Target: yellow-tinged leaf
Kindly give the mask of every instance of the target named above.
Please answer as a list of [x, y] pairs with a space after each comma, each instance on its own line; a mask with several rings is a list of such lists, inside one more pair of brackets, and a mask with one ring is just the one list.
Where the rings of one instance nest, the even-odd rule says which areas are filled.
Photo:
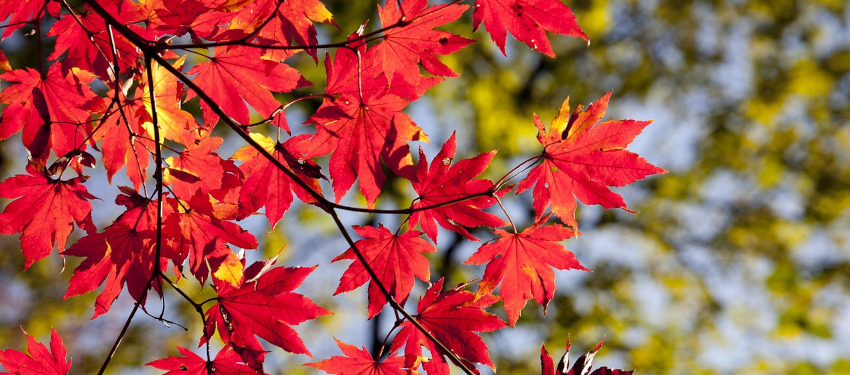
[[227, 0], [217, 5], [216, 6], [215, 10], [227, 12], [237, 11], [253, 0]]
[[315, 7], [306, 10], [305, 15], [311, 20], [315, 22], [325, 23], [329, 23], [333, 22], [333, 16], [331, 12], [327, 10], [327, 8], [321, 2], [317, 2]]
[[[269, 152], [273, 152], [276, 145], [276, 142], [271, 138], [259, 133], [251, 133], [250, 137], [256, 142], [264, 149]], [[252, 159], [257, 155], [256, 151], [253, 146], [248, 145], [236, 151], [232, 157], [234, 159], [242, 161], [248, 161]]]
[[0, 51], [0, 72], [5, 71], [11, 71], [12, 69], [10, 64], [6, 57], [2, 51]]
[[[154, 61], [152, 65], [153, 89], [155, 94], [157, 119], [160, 130], [160, 142], [163, 138], [183, 143], [183, 131], [195, 130], [196, 124], [193, 116], [179, 108], [183, 92], [182, 88], [177, 81], [177, 78], [166, 69]], [[142, 101], [148, 115], [151, 119], [146, 120], [142, 125], [149, 135], [154, 136], [153, 121], [153, 106], [150, 94], [150, 89], [147, 82], [142, 83]], [[185, 61], [185, 55], [170, 65], [179, 70]]]
[[235, 287], [239, 287], [243, 276], [243, 265], [234, 252], [229, 252], [227, 256], [215, 272], [214, 275], [217, 279], [224, 281]]
[[557, 116], [552, 120], [549, 132], [551, 133], [554, 132], [557, 134], [561, 134], [565, 131], [567, 126], [569, 122], [570, 114], [569, 97], [567, 97], [559, 108]]

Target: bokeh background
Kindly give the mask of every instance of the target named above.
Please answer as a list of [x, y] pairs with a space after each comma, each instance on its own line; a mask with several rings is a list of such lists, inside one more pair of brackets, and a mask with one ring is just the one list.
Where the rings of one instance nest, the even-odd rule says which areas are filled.
[[[517, 327], [486, 336], [499, 374], [538, 374], [541, 341], [559, 357], [568, 336], [577, 350], [591, 349], [604, 335], [605, 345], [594, 363], [636, 370], [640, 374], [850, 374], [850, 7], [844, 0], [731, 0], [727, 1], [573, 0], [568, 2], [593, 44], [558, 35], [551, 38], [557, 59], [546, 58], [509, 39], [506, 58], [481, 30], [473, 35], [479, 42], [444, 60], [462, 75], [444, 82], [408, 111], [434, 142], [422, 147], [432, 156], [452, 131], [458, 131], [460, 157], [498, 148], [499, 153], [487, 176], [497, 178], [522, 160], [539, 151], [531, 118], [533, 112], [548, 122], [567, 95], [573, 104], [588, 104], [612, 89], [614, 93], [607, 118], [655, 119], [630, 148], [670, 173], [618, 190], [637, 214], [581, 206], [578, 213], [581, 236], [565, 243], [592, 272], [559, 272], [557, 296], [545, 315], [535, 303], [528, 304]], [[76, 373], [96, 372], [132, 304], [122, 298], [108, 315], [90, 322], [94, 295], [60, 301], [77, 259], [60, 260], [55, 254], [22, 274], [23, 261], [16, 238], [2, 237], [0, 255], [0, 347], [23, 349], [25, 341], [20, 326], [43, 340], [54, 325], [66, 340]], [[338, 313], [298, 328], [317, 360], [338, 354], [331, 335], [357, 345], [374, 346], [375, 324], [381, 337], [394, 319], [388, 316], [365, 323], [363, 290], [342, 296], [329, 295], [345, 266], [328, 262], [347, 247], [318, 209], [298, 207], [273, 231], [260, 219], [242, 223], [261, 238], [260, 255], [280, 254], [282, 264], [321, 266], [299, 291]], [[174, 344], [194, 348], [199, 331], [188, 307], [168, 295], [164, 300], [166, 317], [187, 327], [189, 332], [140, 316], [118, 352], [112, 374], [157, 373], [137, 366], [174, 352]], [[481, 276], [484, 271], [461, 264], [479, 245], [461, 242], [444, 232], [433, 260], [433, 275], [446, 274], [449, 285]], [[377, 20], [374, 4], [339, 0], [327, 3], [343, 33], [353, 32], [365, 18]], [[36, 60], [33, 37], [18, 36], [0, 44], [15, 68]], [[301, 365], [310, 358], [286, 354], [278, 349], [270, 353], [269, 373], [315, 373]], [[25, 153], [16, 138], [2, 143], [2, 177], [21, 172]], [[531, 197], [526, 194], [509, 199], [507, 208], [515, 220], [529, 224]], [[391, 207], [411, 196], [405, 184], [388, 181], [394, 192], [380, 204]], [[315, 83], [322, 85], [321, 70], [308, 59], [292, 61]], [[350, 215], [344, 218], [348, 224], [393, 223], [394, 218]], [[306, 102], [288, 113], [291, 124], [301, 123], [316, 103]], [[91, 190], [109, 204], [116, 189], [103, 182]], [[472, 25], [469, 15], [449, 29], [468, 36]], [[320, 27], [320, 39], [339, 40], [341, 33], [332, 27]], [[95, 216], [102, 226], [118, 213], [96, 209]], [[151, 301], [148, 311], [157, 316], [164, 303]], [[185, 285], [195, 297], [207, 292]], [[226, 142], [232, 151], [241, 145], [235, 140]]]

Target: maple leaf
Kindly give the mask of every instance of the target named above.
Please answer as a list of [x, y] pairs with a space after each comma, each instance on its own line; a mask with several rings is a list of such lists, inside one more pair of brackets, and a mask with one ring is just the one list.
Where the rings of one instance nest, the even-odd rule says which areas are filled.
[[237, 13], [231, 12], [224, 12], [209, 1], [188, 0], [176, 1], [147, 1], [145, 12], [150, 16], [147, 17], [148, 29], [159, 35], [168, 34], [179, 36], [189, 33], [193, 41], [200, 42], [200, 38], [211, 40], [219, 40], [221, 36], [219, 31], [226, 30], [221, 27], [230, 23]]
[[27, 338], [28, 343], [27, 346], [29, 354], [24, 353], [10, 349], [6, 350], [0, 350], [0, 363], [4, 368], [12, 373], [2, 373], [1, 375], [64, 375], [69, 373], [72, 361], [70, 359], [66, 361], [67, 352], [62, 340], [54, 328], [52, 328], [50, 346], [50, 352], [44, 344], [38, 342], [30, 335], [22, 329]]
[[554, 362], [544, 345], [541, 348], [541, 357], [542, 375], [630, 375], [634, 371], [627, 371], [602, 367], [591, 372], [593, 358], [599, 350], [604, 342], [604, 338], [596, 345], [595, 349], [581, 356], [572, 367], [568, 371], [569, 363], [569, 354], [570, 344], [569, 339], [566, 345], [565, 353], [561, 358], [556, 369]]
[[[250, 124], [248, 109], [243, 100], [248, 102], [263, 118], [267, 118], [281, 106], [270, 91], [285, 92], [311, 84], [300, 76], [297, 70], [279, 62], [262, 59], [262, 50], [251, 47], [233, 46], [235, 47], [217, 47], [213, 50], [215, 55], [207, 62], [203, 62], [193, 67], [187, 74], [198, 74], [193, 81], [216, 102], [230, 116], [241, 124]], [[203, 100], [201, 106], [206, 124], [214, 124], [218, 118]], [[187, 100], [195, 96], [194, 92], [189, 93]]]
[[402, 176], [411, 176], [413, 162], [406, 141], [427, 140], [427, 136], [422, 131], [402, 109], [407, 106], [408, 101], [395, 95], [384, 92], [368, 91], [360, 98], [355, 94], [344, 94], [333, 101], [327, 100], [307, 122], [317, 124], [317, 133], [307, 140], [298, 144], [297, 150], [304, 153], [306, 158], [311, 158], [331, 154], [329, 166], [336, 202], [340, 201], [358, 178], [359, 187], [370, 208], [374, 207], [375, 202], [381, 191], [385, 176], [382, 170], [381, 160], [395, 173]]
[[[161, 214], [158, 205], [158, 201], [141, 195], [132, 188], [124, 186], [117, 187], [123, 193], [116, 196], [115, 203], [127, 209], [112, 224], [122, 223], [125, 227], [132, 228], [137, 232], [156, 233], [157, 229], [157, 215], [161, 215], [163, 223], [169, 223], [180, 218], [174, 208], [177, 204], [172, 198], [164, 197]], [[184, 245], [183, 238], [169, 236], [175, 232], [179, 232], [179, 228], [175, 229], [168, 227], [163, 233], [163, 239], [160, 251], [161, 261], [171, 260], [175, 266], [175, 273], [180, 274], [182, 265], [188, 256], [187, 252], [190, 247]], [[158, 290], [159, 284], [155, 281], [154, 286]], [[160, 269], [165, 270], [165, 262]]]
[[13, 70], [0, 75], [0, 79], [18, 83], [6, 87], [0, 94], [0, 102], [8, 104], [0, 121], [0, 140], [5, 139], [23, 129], [22, 141], [35, 159], [46, 161], [51, 149], [60, 157], [85, 146], [84, 142], [90, 133], [91, 127], [90, 122], [92, 111], [97, 111], [103, 104], [102, 99], [94, 94], [88, 84], [94, 80], [94, 75], [78, 68], [65, 69], [63, 63], [52, 64], [45, 75], [31, 68]]
[[135, 188], [139, 189], [143, 183], [147, 174], [146, 170], [150, 162], [151, 151], [156, 149], [154, 143], [149, 139], [138, 136], [147, 132], [142, 126], [141, 117], [134, 115], [140, 110], [145, 111], [140, 104], [141, 100], [129, 100], [124, 103], [124, 115], [114, 114], [105, 119], [100, 131], [96, 132], [93, 138], [95, 141], [102, 140], [101, 147], [103, 164], [107, 172], [108, 181], [112, 184], [112, 177], [126, 165], [126, 173]]
[[[95, 35], [91, 30], [105, 30], [105, 24], [100, 16], [85, 7], [83, 12], [78, 12], [76, 18], [67, 14], [60, 18], [50, 29], [46, 36], [57, 37], [55, 50], [47, 58], [51, 60], [57, 60], [67, 52], [66, 59], [74, 65], [96, 74], [103, 79], [114, 75], [108, 73], [111, 59], [100, 52], [100, 47], [109, 47], [96, 43], [91, 43], [89, 38]], [[109, 51], [109, 49], [102, 49], [102, 51]], [[80, 26], [80, 22], [86, 27]]]
[[388, 1], [383, 9], [379, 5], [379, 13], [382, 25], [387, 27], [402, 21], [401, 26], [386, 31], [383, 37], [383, 41], [370, 50], [380, 64], [383, 72], [390, 78], [399, 73], [407, 83], [418, 84], [421, 77], [417, 63], [421, 63], [427, 72], [435, 75], [455, 77], [459, 75], [442, 63], [437, 56], [456, 52], [474, 41], [446, 32], [432, 29], [458, 19], [467, 10], [467, 5], [439, 5], [426, 9], [427, 0], [407, 0], [402, 2], [400, 10], [396, 1]]
[[[265, 214], [273, 228], [289, 208], [293, 200], [292, 190], [303, 201], [308, 203], [316, 201], [314, 197], [309, 194], [282, 171], [251, 146], [246, 146], [235, 153], [232, 158], [245, 161], [239, 168], [246, 176], [240, 192], [237, 218], [244, 218], [265, 206]], [[253, 132], [250, 137], [259, 144], [279, 161], [293, 172], [305, 183], [316, 192], [322, 192], [317, 178], [323, 178], [319, 168], [313, 161], [297, 158], [291, 150], [291, 145], [304, 137], [295, 137], [283, 144], [274, 141], [270, 138]]]
[[212, 337], [216, 329], [224, 342], [230, 343], [248, 365], [257, 371], [261, 366], [255, 353], [264, 351], [255, 335], [292, 353], [310, 355], [297, 333], [290, 326], [331, 313], [318, 306], [305, 296], [292, 292], [316, 267], [273, 268], [258, 276], [259, 268], [255, 264], [247, 269], [238, 287], [219, 281], [214, 282], [218, 294], [216, 304], [206, 311], [207, 323], [205, 330], [205, 337]]
[[[456, 150], [456, 141], [454, 132], [433, 160], [430, 168], [423, 150], [420, 147], [420, 156], [416, 171], [416, 178], [411, 180], [418, 197], [412, 206], [417, 209], [454, 201], [458, 201], [435, 208], [415, 212], [410, 215], [410, 226], [412, 227], [420, 223], [425, 234], [436, 243], [437, 237], [437, 224], [454, 231], [473, 241], [478, 240], [467, 231], [466, 227], [488, 226], [495, 227], [507, 225], [501, 218], [482, 210], [497, 202], [491, 195], [494, 185], [489, 180], [476, 180], [472, 179], [485, 171], [496, 151], [484, 153], [470, 159], [465, 159], [451, 166]], [[470, 199], [462, 199], [473, 195], [481, 195]], [[504, 192], [497, 192], [494, 194], [504, 194]]]
[[210, 363], [213, 371], [208, 373], [207, 360], [199, 356], [190, 350], [182, 347], [177, 347], [181, 357], [173, 356], [153, 361], [145, 364], [162, 370], [170, 370], [163, 375], [234, 375], [259, 374], [257, 372], [244, 363], [240, 363], [241, 359], [236, 351], [233, 350], [231, 346], [225, 346]]
[[412, 373], [404, 368], [404, 357], [391, 354], [386, 358], [380, 361], [375, 360], [369, 351], [364, 347], [359, 349], [352, 345], [347, 344], [339, 340], [335, 339], [338, 346], [342, 351], [345, 356], [333, 356], [320, 362], [308, 363], [306, 365], [320, 369], [329, 374], [342, 375], [406, 375]]
[[[115, 203], [126, 208], [125, 212], [120, 215], [115, 221], [115, 223], [122, 223], [127, 227], [136, 229], [138, 231], [156, 231], [156, 218], [159, 211], [157, 208], [157, 200], [151, 199], [141, 195], [137, 191], [132, 188], [124, 186], [117, 187], [123, 193], [116, 196]], [[168, 204], [163, 204], [162, 216], [164, 221], [175, 213]]]
[[61, 254], [87, 258], [74, 270], [64, 299], [90, 292], [107, 281], [104, 290], [96, 299], [93, 319], [109, 311], [111, 305], [119, 295], [125, 283], [131, 296], [137, 301], [142, 300], [147, 292], [146, 288], [154, 269], [154, 258], [153, 243], [156, 233], [150, 230], [138, 231], [121, 222], [115, 222], [100, 233], [91, 234], [82, 238]]
[[[417, 99], [431, 87], [443, 80], [438, 77], [423, 77], [417, 85], [404, 82], [399, 74], [392, 81], [384, 74], [373, 54], [368, 53], [360, 59], [352, 50], [339, 49], [332, 60], [330, 56], [324, 61], [328, 79], [325, 93], [330, 96], [307, 122], [317, 124], [317, 133], [307, 140], [298, 144], [295, 149], [309, 158], [332, 154], [330, 162], [330, 173], [337, 203], [346, 194], [357, 178], [360, 182], [360, 190], [371, 209], [381, 191], [385, 178], [381, 165], [381, 160], [397, 175], [411, 178], [413, 161], [406, 142], [416, 140], [428, 142], [427, 135], [402, 111], [410, 101]], [[362, 44], [357, 51], [362, 55], [366, 50]]]
[[301, 46], [313, 45], [317, 44], [316, 31], [312, 23], [315, 22], [333, 24], [333, 15], [327, 10], [322, 2], [318, 0], [303, 0], [296, 2], [293, 1], [280, 4], [279, 11], [280, 16], [278, 19], [282, 27], [283, 33], [286, 37], [294, 40]]
[[[366, 51], [366, 45], [360, 45], [357, 49], [357, 53], [348, 49], [339, 49], [332, 59], [329, 55], [324, 62], [327, 75], [325, 94], [338, 98], [346, 94], [350, 97], [355, 97], [359, 98], [361, 94], [374, 93], [379, 96], [390, 94], [401, 98], [409, 102], [415, 101], [431, 88], [442, 81], [443, 77], [420, 76], [416, 83], [406, 82], [403, 74], [394, 74], [390, 79], [383, 69], [384, 61], [375, 53], [370, 50]], [[415, 68], [418, 75], [419, 68]]]
[[587, 270], [576, 259], [573, 253], [558, 243], [572, 236], [573, 231], [566, 227], [557, 224], [544, 226], [548, 215], [520, 233], [511, 233], [498, 229], [494, 232], [501, 237], [495, 242], [485, 244], [464, 263], [477, 265], [488, 263], [483, 278], [479, 283], [478, 295], [492, 292], [501, 283], [500, 294], [508, 316], [510, 325], [514, 326], [526, 302], [532, 298], [544, 307], [544, 314], [547, 304], [552, 300], [556, 288], [553, 268], [561, 270], [574, 269]]
[[[329, 12], [322, 2], [318, 0], [289, 1], [283, 2], [276, 0], [253, 1], [246, 5], [233, 20], [233, 24], [247, 33], [254, 32], [257, 28], [262, 26], [258, 34], [260, 40], [263, 44], [285, 46], [290, 46], [292, 41], [302, 46], [314, 45], [318, 44], [317, 33], [313, 23], [316, 22], [334, 25], [333, 15]], [[294, 51], [272, 50], [266, 56], [274, 60], [282, 61]], [[316, 60], [316, 49], [312, 48], [305, 50]]]
[[208, 193], [221, 188], [225, 180], [225, 172], [237, 173], [237, 169], [232, 161], [223, 159], [215, 152], [223, 142], [223, 138], [208, 135], [200, 138], [197, 142], [183, 142], [189, 146], [176, 157], [170, 157], [165, 160], [169, 167], [164, 170], [163, 179], [164, 183], [172, 186], [172, 191], [176, 197], [188, 200], [198, 191]]
[[[195, 131], [198, 127], [194, 117], [187, 112], [181, 109], [181, 101], [184, 91], [182, 83], [177, 83], [177, 78], [166, 69], [154, 61], [151, 66], [152, 72], [153, 89], [155, 93], [157, 119], [160, 130], [160, 143], [166, 138], [184, 144], [184, 131]], [[146, 111], [147, 118], [143, 125], [151, 139], [154, 134], [152, 117], [153, 109], [149, 85], [146, 81], [140, 82], [137, 92], [142, 91], [135, 97], [141, 97], [143, 105]], [[176, 62], [171, 64], [175, 69], [180, 69], [185, 61], [185, 55], [179, 58]]]
[[504, 55], [506, 38], [508, 31], [531, 48], [551, 57], [555, 56], [545, 31], [581, 38], [589, 42], [588, 38], [580, 28], [571, 10], [559, 0], [476, 0], [473, 15], [473, 29], [477, 30], [483, 22], [492, 39]]
[[7, 58], [3, 52], [4, 51], [0, 50], [0, 72], [7, 71], [11, 71], [12, 69], [10, 64]]
[[[414, 231], [408, 231], [399, 236], [392, 233], [381, 224], [378, 228], [367, 226], [354, 226], [355, 231], [364, 238], [355, 243], [367, 262], [378, 276], [378, 280], [371, 280], [369, 288], [369, 303], [368, 310], [370, 319], [380, 312], [386, 302], [386, 298], [380, 291], [376, 282], [380, 282], [393, 296], [396, 301], [405, 301], [414, 285], [414, 276], [423, 281], [429, 281], [430, 276], [428, 259], [422, 254], [436, 251], [436, 247], [420, 237], [422, 232]], [[354, 261], [341, 277], [340, 283], [334, 294], [351, 291], [364, 284], [370, 277], [362, 263], [358, 259], [350, 247], [342, 254], [334, 258], [333, 262], [345, 259]]]
[[547, 207], [551, 205], [553, 214], [573, 228], [577, 228], [575, 212], [577, 206], [576, 199], [586, 204], [599, 204], [606, 208], [620, 208], [630, 212], [621, 196], [610, 190], [608, 186], [624, 186], [653, 174], [667, 173], [662, 169], [654, 166], [625, 148], [652, 121], [614, 120], [598, 123], [605, 113], [611, 94], [610, 92], [584, 110], [580, 104], [570, 116], [568, 99], [562, 104], [548, 131], [535, 113], [534, 122], [538, 129], [538, 140], [543, 146], [542, 162], [529, 172], [528, 176], [518, 184], [517, 195], [537, 184], [533, 190], [534, 206], [538, 218], [542, 216]]
[[[120, 33], [113, 33], [110, 38], [104, 19], [85, 4], [72, 15], [67, 13], [62, 13], [61, 3], [53, 2], [48, 4], [48, 10], [59, 20], [51, 26], [47, 36], [56, 36], [54, 51], [48, 56], [48, 60], [57, 60], [63, 57], [66, 62], [95, 74], [101, 79], [107, 82], [113, 81], [117, 78], [113, 69], [119, 69], [118, 65], [113, 67], [113, 57], [111, 53], [114, 47], [116, 55], [121, 62], [120, 67], [123, 71], [129, 73], [130, 69], [138, 68], [141, 57], [140, 51], [134, 46]], [[101, 3], [109, 12], [119, 18], [132, 19], [138, 19], [133, 2], [105, 2]], [[137, 32], [143, 32], [142, 28], [130, 22], [128, 27]]]
[[[181, 254], [188, 253], [190, 268], [194, 276], [203, 283], [211, 270], [214, 274], [218, 270], [214, 268], [210, 270], [209, 266], [217, 265], [207, 262], [209, 257], [219, 258], [219, 263], [232, 252], [226, 246], [226, 242], [242, 248], [255, 249], [258, 245], [256, 237], [231, 221], [223, 220], [216, 217], [208, 194], [198, 191], [186, 204], [182, 204], [172, 199], [167, 201], [175, 214], [171, 215], [165, 219], [163, 233], [175, 241], [175, 247], [181, 249]], [[185, 210], [184, 205], [191, 208]], [[184, 254], [181, 258], [186, 259]]]
[[46, 3], [42, 0], [21, 0], [19, 1], [3, 1], [0, 5], [0, 20], [5, 20], [4, 25], [4, 30], [0, 36], [0, 40], [2, 40], [10, 35], [16, 30], [28, 24], [28, 21], [32, 20], [34, 16], [39, 17], [43, 17], [43, 8]]
[[[490, 295], [477, 297], [474, 293], [462, 290], [467, 285], [463, 284], [441, 294], [443, 278], [431, 286], [417, 306], [418, 313], [415, 317], [419, 323], [463, 361], [467, 367], [474, 369], [473, 363], [480, 363], [494, 368], [485, 343], [475, 332], [490, 332], [503, 328], [507, 325], [500, 318], [483, 310], [497, 301], [497, 297]], [[422, 356], [422, 345], [430, 351], [432, 358], [423, 365], [429, 375], [449, 375], [448, 364], [443, 357], [445, 353], [439, 348], [410, 322], [405, 320], [390, 349], [394, 351], [405, 345], [405, 365], [412, 368]]]
[[65, 248], [66, 241], [73, 229], [73, 223], [90, 234], [97, 230], [91, 219], [92, 207], [88, 200], [97, 198], [90, 194], [83, 184], [87, 177], [79, 177], [64, 181], [53, 179], [44, 166], [32, 161], [26, 168], [28, 174], [11, 177], [0, 183], [0, 197], [11, 199], [19, 198], [10, 203], [0, 215], [0, 233], [5, 234], [22, 233], [20, 240], [25, 260], [25, 269], [30, 267], [33, 263], [48, 256], [55, 245], [61, 250]]

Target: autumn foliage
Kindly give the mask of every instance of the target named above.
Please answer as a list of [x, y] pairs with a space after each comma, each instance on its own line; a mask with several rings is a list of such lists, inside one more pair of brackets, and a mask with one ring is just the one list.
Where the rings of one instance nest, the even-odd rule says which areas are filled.
[[[108, 313], [119, 294], [128, 293], [136, 303], [126, 322], [128, 326], [149, 299], [173, 292], [194, 308], [205, 329], [196, 333], [205, 355], [178, 346], [179, 356], [150, 360], [149, 365], [172, 374], [262, 374], [265, 357], [286, 352], [311, 355], [293, 326], [332, 312], [295, 291], [319, 265], [283, 267], [273, 259], [248, 264], [241, 250], [257, 249], [259, 234], [246, 232], [238, 222], [252, 215], [264, 215], [272, 228], [294, 220], [285, 215], [296, 199], [328, 215], [349, 245], [333, 260], [350, 262], [334, 293], [345, 293], [368, 283], [368, 317], [373, 317], [388, 305], [399, 317], [388, 337], [384, 356], [338, 341], [342, 354], [307, 364], [331, 374], [449, 373], [451, 365], [476, 374], [476, 365], [494, 366], [480, 333], [514, 326], [529, 299], [545, 309], [555, 292], [555, 270], [585, 269], [563, 243], [577, 234], [576, 201], [629, 210], [621, 196], [609, 190], [664, 171], [625, 149], [649, 121], [603, 120], [611, 94], [571, 111], [566, 100], [548, 129], [536, 115], [525, 125], [539, 128], [540, 152], [495, 181], [480, 178], [497, 152], [458, 156], [456, 137], [433, 141], [404, 110], [438, 83], [460, 74], [439, 60], [475, 41], [437, 28], [471, 14], [474, 28], [484, 27], [504, 54], [507, 33], [546, 56], [555, 56], [546, 32], [586, 39], [571, 11], [559, 0], [480, 0], [431, 5], [425, 0], [391, 0], [378, 5], [379, 23], [361, 28], [343, 40], [319, 43], [315, 24], [335, 25], [331, 12], [317, 0], [164, 0], [138, 1], [86, 0], [75, 6], [64, 1], [24, 0], [0, 3], [3, 39], [22, 27], [36, 27], [39, 40], [55, 36], [55, 51], [34, 67], [12, 67], [0, 52], [2, 114], [0, 140], [18, 134], [29, 154], [25, 173], [0, 182], [0, 196], [9, 200], [0, 216], [0, 233], [19, 236], [26, 268], [57, 250], [59, 255], [83, 258], [71, 277], [65, 298], [98, 292], [93, 317]], [[440, 228], [457, 232], [468, 241], [479, 241], [468, 230], [478, 227], [492, 228], [492, 236], [464, 263], [485, 266], [478, 280], [451, 287], [431, 271], [428, 255], [440, 250], [435, 246]], [[71, 363], [55, 330], [50, 341], [51, 351], [28, 335], [29, 355], [13, 350], [0, 351], [0, 364], [13, 373], [68, 373]], [[389, 173], [408, 181], [416, 195], [408, 205], [394, 209], [376, 209]], [[501, 200], [531, 189], [537, 222], [527, 228], [516, 228]], [[85, 183], [92, 169], [104, 168], [109, 178], [124, 172], [132, 186], [121, 186], [117, 197], [95, 197]], [[355, 239], [337, 214], [341, 211], [399, 215], [400, 227], [354, 226]], [[327, 82], [309, 82], [285, 60], [302, 53], [324, 66]], [[300, 99], [321, 102], [303, 126], [287, 123], [286, 108]], [[174, 283], [186, 276], [215, 291], [216, 298], [196, 302]], [[245, 142], [233, 155], [221, 155], [217, 127], [227, 127]], [[91, 206], [112, 204], [120, 213], [112, 223], [93, 223]], [[410, 151], [419, 142], [442, 141], [442, 148], [434, 157]], [[341, 205], [356, 183], [366, 207]], [[274, 95], [298, 90], [311, 93], [282, 104]], [[185, 111], [183, 104], [197, 97], [201, 103], [198, 116]], [[427, 292], [408, 303], [417, 280], [428, 285]], [[556, 373], [544, 348], [542, 360], [545, 375]], [[68, 246], [68, 238], [77, 227], [80, 239]], [[221, 342], [219, 353], [210, 353], [210, 341]], [[502, 300], [507, 321], [499, 317], [503, 309], [491, 307]], [[509, 183], [527, 172], [517, 186]], [[190, 54], [202, 62], [187, 63]]]

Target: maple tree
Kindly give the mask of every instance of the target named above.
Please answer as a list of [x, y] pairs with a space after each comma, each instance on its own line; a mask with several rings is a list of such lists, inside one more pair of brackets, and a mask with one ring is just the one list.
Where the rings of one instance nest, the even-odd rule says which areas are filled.
[[[56, 49], [36, 67], [12, 67], [0, 54], [1, 79], [10, 84], [1, 92], [0, 140], [19, 133], [29, 155], [26, 173], [0, 182], [0, 196], [11, 200], [0, 215], [0, 232], [19, 235], [27, 268], [57, 248], [59, 255], [86, 258], [74, 269], [65, 299], [104, 288], [95, 301], [94, 318], [107, 313], [125, 287], [135, 303], [99, 372], [104, 373], [126, 330], [149, 297], [172, 291], [193, 307], [204, 327], [199, 339], [206, 356], [178, 346], [181, 356], [154, 360], [149, 365], [172, 374], [262, 374], [268, 349], [259, 339], [293, 354], [311, 354], [292, 326], [332, 313], [295, 291], [316, 267], [278, 266], [274, 258], [248, 264], [243, 251], [258, 248], [257, 235], [243, 230], [238, 221], [258, 213], [266, 217], [271, 227], [286, 224], [285, 214], [296, 199], [326, 212], [350, 247], [334, 259], [353, 261], [342, 275], [335, 293], [348, 292], [368, 283], [368, 315], [371, 319], [388, 306], [398, 317], [383, 346], [389, 353], [372, 353], [337, 340], [343, 355], [307, 364], [332, 374], [409, 373], [449, 374], [451, 364], [470, 374], [479, 372], [474, 365], [495, 366], [480, 334], [514, 326], [526, 301], [533, 299], [545, 309], [555, 292], [553, 269], [585, 269], [562, 242], [578, 233], [575, 201], [628, 210], [623, 198], [609, 190], [664, 171], [624, 149], [650, 122], [629, 120], [602, 121], [611, 94], [571, 113], [566, 101], [548, 130], [534, 114], [542, 153], [525, 161], [495, 182], [480, 177], [496, 155], [495, 150], [455, 162], [457, 139], [453, 133], [430, 162], [422, 148], [414, 159], [409, 142], [429, 142], [428, 136], [403, 109], [448, 77], [459, 75], [438, 58], [459, 51], [474, 40], [435, 28], [457, 21], [471, 6], [458, 1], [430, 6], [426, 0], [391, 0], [378, 7], [380, 26], [372, 32], [363, 27], [341, 42], [319, 43], [315, 23], [335, 24], [331, 12], [318, 1], [167, 0], [139, 2], [87, 0], [76, 6], [63, 1], [30, 0], [0, 4], [0, 19], [7, 19], [2, 38], [29, 24], [39, 29], [39, 39], [56, 36]], [[555, 56], [546, 32], [587, 39], [569, 8], [559, 0], [477, 0], [472, 3], [473, 28], [483, 25], [504, 54], [507, 33], [547, 56]], [[469, 228], [488, 227], [498, 239], [484, 243], [465, 263], [487, 266], [475, 290], [472, 281], [444, 289], [442, 277], [432, 284], [428, 254], [434, 252], [440, 226], [476, 242]], [[123, 169], [133, 187], [122, 186], [114, 201], [121, 214], [99, 230], [91, 218], [93, 196], [85, 184], [88, 174], [102, 163], [110, 180]], [[0, 362], [9, 372], [34, 361], [46, 367], [41, 373], [68, 373], [70, 365], [60, 338], [54, 330], [51, 340], [52, 355], [28, 334], [30, 356], [11, 350], [0, 352]], [[519, 231], [501, 201], [515, 188], [517, 194], [532, 188], [537, 222]], [[416, 196], [404, 208], [376, 208], [389, 173], [408, 181]], [[384, 226], [355, 226], [356, 241], [340, 217], [339, 211], [395, 215], [404, 218], [395, 232]], [[293, 135], [284, 110], [297, 100], [323, 100], [307, 121], [316, 131]], [[285, 60], [300, 53], [324, 62], [327, 84], [316, 88]], [[226, 159], [219, 154], [223, 139], [214, 135], [224, 125], [248, 144]], [[217, 296], [197, 302], [175, 283], [188, 275]], [[357, 182], [366, 207], [339, 204]], [[418, 279], [430, 285], [413, 310], [406, 305]], [[313, 92], [283, 104], [274, 95], [298, 89]], [[200, 117], [186, 111], [183, 104], [199, 97]], [[74, 244], [65, 246], [75, 226], [85, 232]], [[551, 357], [542, 357], [544, 372], [554, 374]], [[212, 358], [210, 341], [220, 341], [224, 347]], [[507, 322], [491, 306], [502, 300]], [[333, 198], [325, 197], [323, 180], [332, 186]], [[517, 187], [508, 183], [530, 168]], [[46, 20], [56, 20], [48, 30], [40, 30]], [[106, 85], [107, 90], [92, 90], [95, 83]]]

